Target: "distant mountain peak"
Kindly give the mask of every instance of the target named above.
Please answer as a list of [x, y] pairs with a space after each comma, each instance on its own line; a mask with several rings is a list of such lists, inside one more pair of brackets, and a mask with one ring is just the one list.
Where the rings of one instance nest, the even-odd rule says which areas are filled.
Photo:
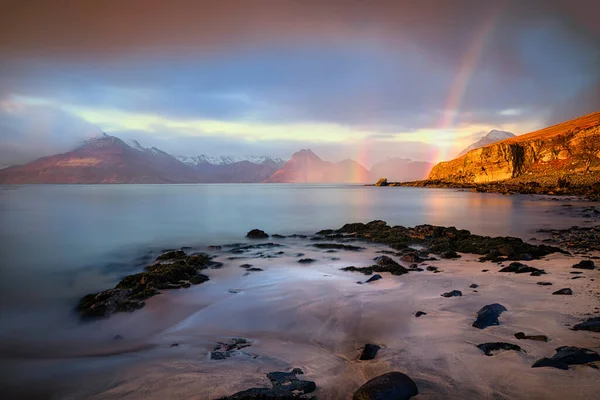
[[499, 130], [492, 130], [476, 142], [472, 144], [458, 154], [459, 157], [467, 153], [472, 150], [480, 148], [495, 143], [499, 141], [506, 140], [517, 136], [511, 132]]
[[208, 165], [219, 166], [230, 165], [241, 162], [248, 162], [259, 165], [271, 164], [279, 166], [284, 164], [284, 160], [278, 157], [260, 156], [253, 156], [249, 155], [243, 156], [210, 156], [206, 154], [201, 154], [197, 156], [176, 156], [177, 159], [185, 164], [193, 166]]

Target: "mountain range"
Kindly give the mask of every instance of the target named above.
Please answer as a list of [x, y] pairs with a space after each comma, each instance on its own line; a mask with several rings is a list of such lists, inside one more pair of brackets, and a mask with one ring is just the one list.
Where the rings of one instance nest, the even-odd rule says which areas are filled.
[[204, 154], [196, 156], [174, 156], [155, 147], [145, 148], [135, 140], [126, 142], [114, 136], [103, 134], [86, 141], [74, 150], [38, 159], [23, 165], [13, 166], [0, 170], [0, 184], [66, 183], [73, 184], [140, 183], [342, 183], [368, 183], [384, 176], [397, 180], [417, 180], [426, 178], [433, 164], [398, 158], [391, 158], [374, 165], [370, 171], [356, 161], [347, 159], [339, 162], [324, 161], [308, 148], [295, 152], [287, 163], [280, 158], [261, 156], [234, 157], [230, 156], [214, 157]]

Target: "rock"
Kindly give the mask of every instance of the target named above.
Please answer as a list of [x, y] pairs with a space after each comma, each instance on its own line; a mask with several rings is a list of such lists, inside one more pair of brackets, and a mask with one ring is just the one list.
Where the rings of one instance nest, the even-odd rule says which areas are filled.
[[569, 273], [572, 274], [576, 274], [574, 275], [583, 274], [583, 272], [581, 271], [573, 271]]
[[427, 266], [426, 269], [427, 271], [431, 271], [433, 272], [438, 271], [438, 267], [432, 266]]
[[600, 317], [594, 317], [575, 325], [572, 329], [576, 331], [581, 330], [596, 332], [600, 332]]
[[247, 238], [252, 239], [265, 239], [269, 237], [269, 235], [263, 231], [258, 229], [253, 229], [247, 233], [246, 236]]
[[489, 270], [488, 269], [485, 269], [481, 270], [481, 272], [489, 272]]
[[451, 297], [458, 297], [462, 296], [462, 292], [457, 290], [452, 290], [452, 291], [444, 293], [440, 296], [448, 298]]
[[258, 272], [263, 271], [263, 269], [256, 267], [250, 267], [252, 268], [248, 268], [247, 271], [252, 272]]
[[317, 260], [310, 258], [303, 258], [298, 260], [298, 263], [305, 264], [313, 263], [317, 261]]
[[417, 253], [409, 253], [402, 255], [400, 259], [405, 262], [410, 263], [420, 263], [424, 261]]
[[238, 267], [247, 269], [252, 267], [252, 264], [250, 264], [244, 263], [246, 264], [242, 264]]
[[502, 342], [492, 342], [488, 343], [484, 343], [476, 346], [482, 351], [483, 351], [486, 356], [492, 356], [494, 351], [505, 350], [511, 350], [519, 352], [523, 350], [518, 346], [510, 343]]
[[510, 272], [518, 274], [525, 273], [531, 273], [531, 276], [538, 276], [545, 273], [545, 271], [532, 267], [526, 265], [519, 262], [514, 262], [503, 268], [498, 272]]
[[177, 343], [173, 343], [169, 346], [172, 347], [177, 347], [180, 345]]
[[359, 360], [370, 360], [374, 359], [377, 353], [380, 348], [380, 346], [373, 344], [366, 344], [360, 356]]
[[221, 250], [222, 248], [222, 246], [218, 245], [209, 245], [208, 248], [212, 250]]
[[543, 358], [535, 362], [532, 366], [532, 368], [543, 367], [552, 367], [565, 370], [569, 369], [569, 365], [585, 364], [593, 362], [600, 361], [600, 355], [594, 351], [588, 349], [568, 346], [563, 346], [556, 349], [556, 353], [550, 358]]
[[561, 289], [552, 293], [554, 295], [572, 295], [573, 293], [571, 289], [569, 288], [565, 288]]
[[219, 342], [210, 353], [210, 358], [213, 360], [222, 360], [233, 356], [239, 354], [241, 349], [252, 346], [249, 340], [242, 338], [232, 338], [229, 343], [223, 342]]
[[475, 289], [479, 287], [480, 286], [476, 284], [472, 284], [468, 287], [471, 288]]
[[389, 185], [389, 184], [386, 178], [381, 178], [376, 182], [375, 186], [381, 187], [382, 186], [384, 187]]
[[530, 340], [547, 342], [548, 341], [548, 337], [544, 335], [524, 335], [526, 334], [522, 332], [518, 332], [514, 334], [515, 338], [519, 339], [520, 340], [526, 340], [526, 339]]
[[400, 372], [390, 372], [374, 378], [368, 381], [355, 392], [352, 399], [355, 400], [406, 400], [418, 395], [418, 390], [414, 381], [406, 375]]
[[443, 252], [439, 255], [443, 259], [456, 259], [462, 257], [454, 251], [450, 250]]
[[180, 259], [186, 257], [186, 253], [182, 250], [177, 250], [175, 251], [169, 251], [164, 253], [160, 255], [156, 258], [157, 261], [172, 260]]
[[502, 312], [508, 311], [503, 305], [498, 303], [494, 303], [483, 307], [477, 312], [477, 317], [476, 321], [471, 325], [479, 329], [483, 329], [487, 327], [500, 324], [498, 319]]
[[113, 339], [116, 340], [122, 340], [123, 338], [123, 336], [119, 334], [115, 335]]
[[553, 284], [550, 282], [537, 282], [537, 285], [545, 286], [549, 286]]
[[334, 243], [316, 243], [318, 244], [313, 244], [312, 246], [320, 249], [333, 250], [360, 251], [365, 249], [362, 247], [357, 246], [349, 245]]
[[376, 274], [372, 276], [365, 282], [368, 283], [378, 280], [382, 279], [381, 275], [377, 274]]
[[583, 260], [577, 264], [573, 265], [572, 268], [584, 269], [589, 270], [593, 270], [595, 267], [595, 265], [593, 261], [591, 260]]
[[422, 311], [419, 311], [415, 313], [415, 317], [417, 317], [417, 318], [428, 314]]
[[272, 238], [279, 239], [285, 239], [286, 237], [286, 236], [279, 234], [275, 234], [271, 235]]
[[388, 272], [394, 275], [402, 275], [408, 273], [409, 271], [388, 256], [382, 255], [374, 259], [376, 264], [369, 267], [364, 267], [358, 268], [353, 266], [342, 268], [342, 270], [347, 271], [354, 271], [361, 272], [367, 275], [373, 274], [371, 273], [376, 272]]
[[316, 384], [312, 381], [298, 379], [297, 375], [303, 375], [303, 371], [299, 368], [295, 368], [290, 372], [271, 372], [266, 375], [271, 383], [272, 388], [252, 388], [221, 399], [222, 400], [266, 400], [289, 399], [308, 399], [312, 398], [304, 395], [316, 391]]

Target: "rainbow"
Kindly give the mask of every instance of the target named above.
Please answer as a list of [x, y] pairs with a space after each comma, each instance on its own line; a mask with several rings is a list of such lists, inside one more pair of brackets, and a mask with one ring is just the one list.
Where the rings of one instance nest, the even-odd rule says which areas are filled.
[[[456, 142], [456, 134], [454, 130], [456, 119], [458, 115], [465, 95], [468, 89], [470, 81], [474, 74], [486, 44], [487, 40], [491, 37], [498, 20], [504, 9], [506, 3], [500, 2], [497, 6], [492, 9], [489, 15], [485, 18], [476, 32], [473, 40], [467, 49], [465, 56], [457, 73], [454, 78], [438, 124], [435, 127], [444, 134], [452, 135], [452, 142]], [[437, 148], [437, 154], [434, 155], [433, 160], [437, 162], [448, 159], [450, 148], [441, 146]]]

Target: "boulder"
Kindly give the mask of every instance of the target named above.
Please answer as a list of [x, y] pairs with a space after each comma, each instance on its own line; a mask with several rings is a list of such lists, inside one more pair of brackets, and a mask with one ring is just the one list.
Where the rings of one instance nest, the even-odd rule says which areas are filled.
[[428, 314], [422, 311], [419, 311], [415, 313], [415, 317], [417, 317], [417, 318]]
[[310, 258], [303, 258], [298, 260], [298, 263], [305, 264], [313, 263], [317, 261], [317, 260]]
[[282, 372], [278, 371], [268, 373], [267, 376], [272, 386], [271, 388], [253, 388], [245, 390], [223, 398], [220, 400], [266, 400], [289, 399], [309, 399], [314, 398], [305, 395], [316, 391], [316, 384], [312, 381], [298, 379], [297, 375], [304, 375], [303, 371], [299, 368], [295, 368], [290, 372]]
[[572, 295], [573, 293], [573, 291], [569, 288], [565, 288], [561, 289], [552, 293], [554, 295]]
[[600, 355], [594, 351], [588, 349], [569, 346], [563, 346], [556, 349], [556, 353], [550, 358], [543, 358], [535, 362], [532, 366], [532, 368], [543, 367], [552, 367], [565, 370], [569, 369], [569, 365], [587, 364], [593, 362], [600, 361]]
[[460, 297], [462, 296], [462, 292], [458, 290], [452, 290], [452, 291], [441, 294], [442, 297], [450, 298], [451, 297]]
[[366, 344], [359, 358], [359, 360], [370, 360], [374, 359], [377, 353], [380, 348], [380, 346], [373, 344]]
[[455, 251], [449, 250], [441, 253], [440, 256], [443, 259], [454, 259], [461, 258], [461, 256], [457, 253]]
[[247, 233], [246, 236], [247, 238], [252, 239], [265, 239], [269, 237], [269, 235], [263, 231], [259, 229], [253, 229]]
[[382, 279], [381, 275], [377, 274], [376, 274], [372, 276], [365, 282], [368, 283]]
[[519, 262], [514, 262], [503, 268], [498, 272], [509, 272], [518, 274], [527, 273], [531, 273], [531, 276], [538, 276], [545, 273], [545, 271], [532, 267], [526, 265]]
[[418, 390], [414, 381], [406, 375], [400, 372], [390, 372], [374, 378], [368, 381], [355, 392], [352, 399], [355, 400], [383, 400], [387, 399], [394, 400], [407, 400], [418, 395]]
[[593, 270], [595, 267], [595, 265], [593, 261], [591, 260], [583, 260], [577, 264], [573, 265], [572, 268], [584, 269], [589, 270]]
[[575, 325], [572, 329], [576, 331], [581, 330], [596, 332], [600, 332], [600, 317], [594, 317]]
[[537, 285], [544, 286], [549, 286], [553, 284], [550, 282], [537, 282]]
[[483, 307], [477, 312], [477, 317], [476, 321], [471, 325], [479, 329], [484, 329], [487, 327], [500, 324], [498, 319], [502, 312], [508, 311], [503, 305], [498, 303], [494, 303]]

